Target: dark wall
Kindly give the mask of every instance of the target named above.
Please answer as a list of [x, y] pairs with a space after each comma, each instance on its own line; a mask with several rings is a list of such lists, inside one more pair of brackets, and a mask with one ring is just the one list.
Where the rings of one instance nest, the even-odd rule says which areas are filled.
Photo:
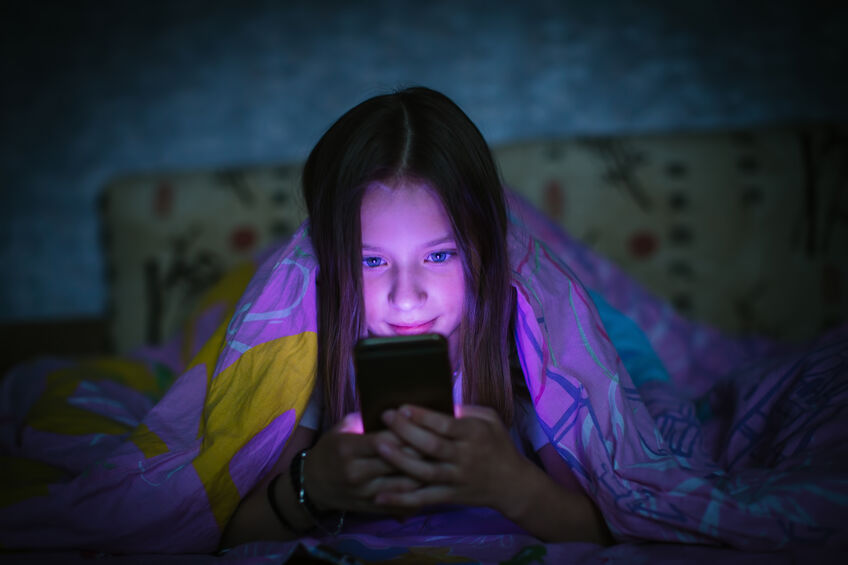
[[443, 90], [465, 108], [492, 143], [541, 136], [733, 127], [763, 124], [848, 119], [847, 2], [750, 2], [512, 1], [232, 2], [146, 0], [3, 3], [0, 61], [0, 260], [4, 270], [0, 290], [0, 321], [102, 314], [105, 300], [96, 211], [96, 195], [110, 178], [123, 172], [301, 160], [329, 123], [348, 107], [370, 95], [402, 84], [419, 83]]

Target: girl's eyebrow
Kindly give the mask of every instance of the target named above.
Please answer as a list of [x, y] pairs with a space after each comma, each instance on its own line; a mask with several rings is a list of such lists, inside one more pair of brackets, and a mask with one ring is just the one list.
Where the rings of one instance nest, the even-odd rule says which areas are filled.
[[[446, 243], [455, 243], [455, 238], [451, 235], [446, 235], [425, 243], [421, 247], [431, 247], [439, 245]], [[363, 243], [362, 248], [363, 250], [378, 251], [384, 251], [381, 247], [369, 244]]]

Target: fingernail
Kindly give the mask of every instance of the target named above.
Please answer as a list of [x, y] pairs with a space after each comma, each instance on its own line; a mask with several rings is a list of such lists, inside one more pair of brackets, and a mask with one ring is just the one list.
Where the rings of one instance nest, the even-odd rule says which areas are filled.
[[408, 406], [402, 406], [400, 409], [401, 414], [405, 417], [409, 418], [412, 414], [412, 409]]
[[396, 414], [395, 410], [390, 410], [385, 411], [382, 416], [383, 421], [387, 424], [391, 424], [392, 422], [395, 418]]

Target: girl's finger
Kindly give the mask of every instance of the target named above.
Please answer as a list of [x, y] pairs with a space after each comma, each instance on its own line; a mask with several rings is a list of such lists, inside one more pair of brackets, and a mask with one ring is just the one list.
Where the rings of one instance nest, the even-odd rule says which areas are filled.
[[347, 414], [337, 426], [338, 430], [343, 433], [347, 433], [362, 434], [364, 430], [360, 411]]
[[343, 477], [344, 481], [351, 485], [355, 485], [365, 483], [386, 476], [392, 475], [397, 473], [397, 468], [381, 457], [370, 457], [355, 459], [343, 469]]
[[375, 503], [376, 497], [386, 493], [400, 493], [412, 491], [421, 487], [421, 483], [402, 475], [380, 477], [357, 489], [347, 505], [348, 509], [359, 512], [371, 513], [402, 514], [409, 511], [407, 509], [382, 506]]
[[402, 449], [386, 444], [379, 444], [378, 449], [382, 457], [395, 468], [408, 476], [424, 483], [448, 483], [454, 481], [456, 477], [455, 467], [447, 462], [437, 461], [424, 459], [418, 456], [408, 456]]
[[390, 475], [376, 478], [368, 483], [360, 493], [365, 497], [371, 498], [382, 492], [408, 492], [420, 488], [423, 483], [405, 475]]
[[319, 440], [319, 444], [312, 448], [314, 451], [322, 442], [332, 446], [332, 448], [342, 460], [353, 460], [359, 458], [372, 456], [376, 455], [376, 449], [373, 436], [344, 433], [333, 431], [323, 436], [324, 441]]
[[403, 441], [393, 432], [387, 430], [374, 434], [373, 453], [374, 455], [378, 455], [377, 444], [382, 442], [396, 447], [400, 449], [410, 457], [421, 458], [421, 454], [418, 452], [411, 446]]
[[412, 447], [407, 445], [404, 445], [399, 448], [403, 453], [409, 457], [418, 459], [422, 459], [422, 455]]
[[[391, 430], [404, 442], [423, 455], [439, 460], [451, 460], [454, 455], [454, 447], [449, 438], [427, 428], [412, 419], [412, 412], [403, 408], [397, 411], [388, 411], [384, 416], [384, 420]], [[381, 446], [390, 445], [388, 441], [377, 441], [378, 450]], [[429, 419], [428, 416], [419, 416], [420, 418]]]
[[457, 496], [453, 488], [447, 485], [429, 485], [418, 489], [406, 492], [381, 492], [376, 496], [374, 501], [377, 505], [398, 508], [418, 508], [425, 506], [444, 504], [448, 504], [456, 502]]
[[351, 460], [377, 456], [376, 442], [380, 441], [394, 445], [402, 445], [403, 443], [398, 437], [389, 430], [368, 434], [352, 434], [335, 430], [332, 432], [333, 440], [337, 444], [338, 455], [345, 460]]
[[453, 416], [436, 411], [412, 405], [403, 405], [398, 410], [401, 414], [416, 424], [444, 437], [455, 438], [457, 433], [457, 420]]
[[456, 410], [458, 419], [471, 418], [476, 418], [485, 420], [494, 423], [500, 422], [499, 416], [491, 407], [476, 405], [459, 405]]

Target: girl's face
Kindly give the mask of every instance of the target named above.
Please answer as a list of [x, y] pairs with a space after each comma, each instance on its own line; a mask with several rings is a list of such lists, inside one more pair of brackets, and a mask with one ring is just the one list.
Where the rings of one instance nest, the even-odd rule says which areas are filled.
[[464, 308], [465, 282], [462, 262], [449, 218], [438, 196], [425, 185], [415, 182], [403, 181], [393, 187], [374, 182], [366, 189], [361, 207], [362, 253], [362, 273], [366, 326], [369, 335], [384, 336], [438, 333], [447, 338], [453, 363], [457, 369], [459, 346], [459, 328]]

